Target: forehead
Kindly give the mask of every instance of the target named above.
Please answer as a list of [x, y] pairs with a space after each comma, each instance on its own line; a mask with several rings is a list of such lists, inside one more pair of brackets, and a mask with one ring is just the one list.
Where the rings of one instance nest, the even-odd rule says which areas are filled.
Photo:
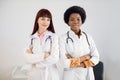
[[70, 18], [81, 18], [80, 14], [78, 13], [72, 13], [70, 16]]

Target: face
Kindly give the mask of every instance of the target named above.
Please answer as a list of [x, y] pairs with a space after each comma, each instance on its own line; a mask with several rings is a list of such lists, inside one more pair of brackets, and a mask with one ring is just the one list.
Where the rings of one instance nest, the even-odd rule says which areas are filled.
[[72, 13], [69, 18], [68, 25], [70, 26], [71, 30], [73, 30], [75, 32], [80, 30], [80, 26], [82, 25], [82, 21], [81, 16], [77, 13]]
[[39, 30], [45, 31], [46, 29], [47, 31], [48, 26], [49, 28], [50, 22], [50, 18], [46, 17], [39, 17], [38, 20]]

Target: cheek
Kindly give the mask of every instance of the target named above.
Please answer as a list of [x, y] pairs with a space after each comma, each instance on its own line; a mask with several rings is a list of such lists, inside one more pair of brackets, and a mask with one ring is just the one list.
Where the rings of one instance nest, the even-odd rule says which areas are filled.
[[79, 23], [81, 27], [82, 23], [82, 22]]
[[80, 22], [82, 25], [82, 20]]
[[40, 22], [38, 20], [37, 24], [40, 25]]
[[48, 23], [50, 26], [50, 21]]
[[41, 24], [41, 21], [39, 20], [36, 22], [39, 24]]

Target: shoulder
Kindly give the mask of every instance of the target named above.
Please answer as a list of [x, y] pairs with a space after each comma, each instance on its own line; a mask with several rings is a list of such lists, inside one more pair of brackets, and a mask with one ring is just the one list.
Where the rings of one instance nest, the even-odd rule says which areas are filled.
[[47, 35], [51, 36], [53, 39], [58, 39], [58, 35], [57, 34], [50, 31], [47, 31]]
[[59, 38], [63, 38], [62, 39], [69, 37], [68, 36], [67, 34], [70, 32], [68, 31], [64, 33], [59, 36]]
[[38, 38], [37, 31], [35, 34], [31, 35], [30, 34], [30, 39], [33, 39]]
[[59, 39], [63, 39], [63, 40], [67, 38], [67, 33], [65, 33], [61, 35], [60, 34]]
[[[92, 44], [94, 43], [94, 39], [93, 38], [90, 34], [85, 32], [86, 35], [85, 35], [88, 40], [89, 43]], [[84, 34], [84, 33], [83, 32], [83, 34]]]
[[66, 43], [67, 36], [67, 32], [59, 36], [59, 42], [62, 43]]
[[92, 37], [89, 33], [82, 31], [82, 34], [86, 36], [88, 39], [92, 39]]

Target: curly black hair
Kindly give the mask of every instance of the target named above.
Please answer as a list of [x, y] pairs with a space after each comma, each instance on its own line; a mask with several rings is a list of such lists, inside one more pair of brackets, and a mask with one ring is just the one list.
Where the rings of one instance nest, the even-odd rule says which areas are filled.
[[78, 6], [73, 6], [69, 8], [65, 11], [64, 16], [64, 20], [66, 24], [68, 24], [69, 18], [72, 13], [78, 13], [81, 17], [82, 21], [82, 25], [85, 21], [86, 17], [86, 13], [84, 9], [82, 7]]

